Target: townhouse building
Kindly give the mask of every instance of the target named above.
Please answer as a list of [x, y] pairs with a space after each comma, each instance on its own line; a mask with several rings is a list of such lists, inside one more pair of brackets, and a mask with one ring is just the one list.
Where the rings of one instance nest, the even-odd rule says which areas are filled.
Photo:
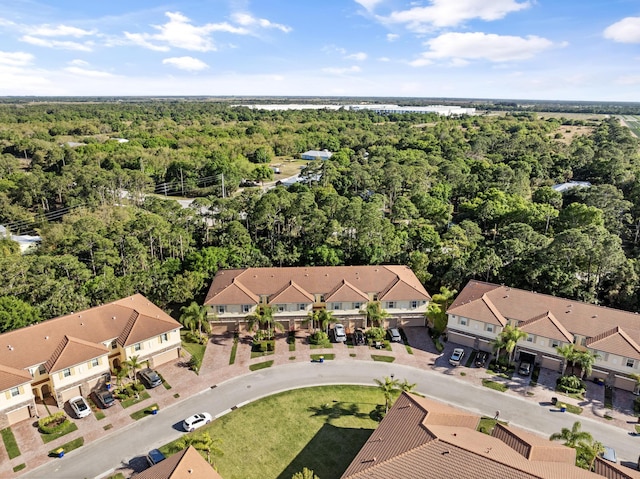
[[362, 312], [369, 302], [378, 302], [389, 315], [383, 326], [404, 327], [425, 325], [427, 306], [430, 296], [410, 268], [402, 265], [380, 265], [376, 266], [341, 266], [249, 268], [219, 271], [214, 278], [204, 303], [209, 309], [210, 319], [215, 319], [214, 328], [236, 331], [246, 326], [246, 317], [255, 312], [262, 305], [271, 305], [274, 315], [274, 319], [282, 324], [285, 330], [293, 330], [306, 327], [309, 313], [319, 309], [330, 311], [335, 319], [349, 328], [367, 327], [366, 317]]
[[96, 388], [102, 387], [120, 365], [134, 356], [138, 356], [138, 362], [148, 362], [152, 368], [179, 357], [181, 344], [179, 332], [181, 325], [140, 294], [83, 311], [56, 318], [0, 335], [0, 429], [36, 415], [35, 401], [52, 397], [59, 407], [70, 398], [78, 395], [87, 396]]
[[470, 281], [447, 310], [448, 318], [447, 334], [450, 341], [480, 350], [491, 351], [493, 342], [507, 324], [514, 325], [528, 334], [527, 338], [518, 342], [515, 352], [517, 358], [538, 364], [542, 367], [560, 371], [564, 360], [557, 352], [558, 347], [573, 344], [578, 351], [590, 351], [598, 355], [590, 377], [601, 379], [611, 386], [638, 393], [637, 382], [631, 375], [640, 373], [640, 316], [636, 313], [599, 306], [582, 302], [480, 281]]

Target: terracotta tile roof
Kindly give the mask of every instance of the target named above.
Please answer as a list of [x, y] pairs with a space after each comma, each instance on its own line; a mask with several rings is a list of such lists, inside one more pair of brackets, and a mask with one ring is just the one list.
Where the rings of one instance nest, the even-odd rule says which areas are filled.
[[12, 368], [0, 365], [0, 391], [5, 391], [11, 388], [13, 388], [31, 381], [32, 379], [31, 375], [26, 371]]
[[104, 345], [93, 343], [76, 338], [70, 337], [65, 335], [45, 365], [46, 370], [50, 373], [58, 371], [101, 356], [107, 353], [108, 349]]
[[588, 479], [601, 477], [574, 466], [575, 451], [515, 428], [499, 427], [494, 438], [475, 430], [479, 417], [432, 400], [403, 393], [344, 473], [341, 479], [386, 479], [390, 478], [417, 479], [448, 479], [452, 477], [470, 477], [524, 479]]
[[273, 295], [269, 299], [269, 303], [309, 303], [314, 302], [314, 296], [303, 289], [293, 281], [290, 281], [289, 284], [285, 285], [281, 290]]
[[[335, 302], [349, 301], [362, 302], [366, 302], [370, 300], [366, 294], [344, 279], [340, 284], [339, 282], [332, 291], [325, 295], [325, 300]], [[360, 299], [353, 299], [358, 298]]]
[[[222, 289], [216, 294], [216, 299], [220, 302], [217, 304], [258, 304], [260, 301], [260, 297], [251, 291], [240, 282], [236, 281], [234, 277], [233, 279], [226, 287]], [[211, 288], [208, 292], [211, 293]]]
[[573, 343], [574, 336], [557, 320], [551, 311], [547, 311], [547, 312], [525, 321], [519, 323], [518, 327], [527, 333], [561, 341]]
[[354, 296], [342, 300], [362, 301], [363, 295], [376, 294], [389, 290], [398, 280], [401, 284], [393, 295], [393, 299], [416, 300], [429, 300], [430, 296], [417, 279], [414, 273], [406, 266], [380, 265], [378, 266], [336, 266], [265, 268], [253, 268], [218, 271], [213, 281], [205, 300], [206, 305], [229, 304], [244, 304], [248, 301], [239, 298], [238, 289], [230, 289], [232, 285], [243, 285], [249, 293], [257, 297], [264, 295], [271, 296], [282, 290], [284, 286], [293, 282], [303, 290], [312, 295], [319, 294], [326, 295], [334, 291], [345, 281], [354, 288]]
[[594, 466], [594, 472], [609, 479], [640, 479], [640, 472], [630, 468], [605, 460], [601, 457], [597, 457]]
[[468, 283], [448, 310], [449, 313], [492, 323], [496, 321], [488, 314], [486, 305], [482, 300], [483, 296], [489, 300], [505, 318], [522, 322], [544, 315], [552, 315], [556, 320], [570, 334], [584, 336], [588, 340], [599, 336], [618, 327], [630, 339], [631, 343], [622, 335], [609, 341], [604, 341], [598, 344], [597, 349], [615, 354], [632, 353], [631, 358], [640, 359], [640, 353], [636, 349], [640, 343], [640, 316], [634, 313], [603, 307], [568, 299], [473, 280]]
[[586, 345], [590, 348], [610, 352], [624, 357], [633, 358], [640, 356], [640, 347], [621, 327], [616, 327], [587, 340]]
[[[107, 304], [42, 322], [17, 330], [5, 333], [0, 335], [0, 364], [17, 369], [25, 369], [47, 363], [62, 343], [65, 337], [76, 339], [75, 345], [79, 345], [78, 341], [101, 345], [120, 338], [123, 344], [128, 344], [133, 341], [152, 337], [156, 334], [167, 332], [180, 328], [180, 324], [140, 294], [138, 294]], [[128, 330], [126, 337], [121, 338], [124, 330]], [[135, 315], [135, 321], [130, 320]]]
[[137, 479], [222, 479], [218, 472], [214, 470], [193, 446], [189, 446], [188, 448], [175, 454], [134, 476]]

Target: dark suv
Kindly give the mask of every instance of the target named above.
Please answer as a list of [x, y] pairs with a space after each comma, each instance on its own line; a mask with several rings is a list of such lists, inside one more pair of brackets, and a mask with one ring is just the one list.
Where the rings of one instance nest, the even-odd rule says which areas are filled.
[[108, 408], [114, 405], [115, 401], [113, 396], [109, 390], [105, 389], [101, 389], [94, 392], [95, 396], [98, 403], [102, 408]]
[[153, 370], [149, 368], [145, 368], [139, 372], [139, 376], [140, 380], [144, 383], [147, 388], [154, 388], [162, 384], [162, 380], [160, 376]]
[[483, 351], [479, 351], [476, 356], [475, 359], [475, 366], [479, 368], [481, 368], [485, 366], [486, 361], [488, 357], [488, 353]]

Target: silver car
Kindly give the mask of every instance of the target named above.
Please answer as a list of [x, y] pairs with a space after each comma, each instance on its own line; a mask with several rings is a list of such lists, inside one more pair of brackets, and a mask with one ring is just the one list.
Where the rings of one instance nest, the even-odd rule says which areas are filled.
[[334, 328], [333, 329], [334, 338], [336, 342], [345, 342], [346, 340], [346, 335], [344, 326], [341, 324], [335, 324]]

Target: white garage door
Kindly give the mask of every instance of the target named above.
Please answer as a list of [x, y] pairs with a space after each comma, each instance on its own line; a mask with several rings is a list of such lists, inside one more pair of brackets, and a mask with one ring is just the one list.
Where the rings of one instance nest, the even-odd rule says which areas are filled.
[[178, 348], [172, 350], [164, 352], [158, 355], [153, 358], [153, 363], [154, 367], [156, 367], [167, 362], [178, 358]]
[[470, 347], [474, 347], [475, 341], [475, 337], [470, 336], [453, 331], [448, 331], [448, 341], [465, 346]]
[[30, 418], [29, 407], [25, 406], [21, 408], [10, 412], [7, 415], [9, 425], [15, 424], [19, 422]]
[[76, 386], [78, 387], [73, 387], [62, 392], [61, 393], [61, 398], [62, 402], [65, 402], [71, 398], [82, 395], [81, 394], [80, 390], [80, 386]]

